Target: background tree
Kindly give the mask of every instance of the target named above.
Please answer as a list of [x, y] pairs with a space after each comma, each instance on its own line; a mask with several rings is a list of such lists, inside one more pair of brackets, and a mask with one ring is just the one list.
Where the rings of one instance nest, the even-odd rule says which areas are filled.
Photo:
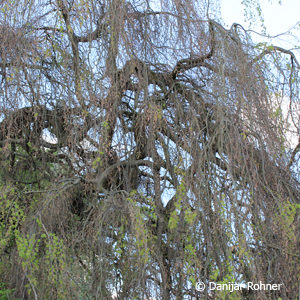
[[276, 102], [277, 97], [289, 98], [289, 113], [296, 125], [299, 120], [295, 109], [299, 98], [299, 63], [291, 51], [273, 46], [255, 45], [246, 31], [236, 23], [228, 30], [218, 22], [207, 17], [206, 1], [173, 0], [157, 1], [94, 0], [31, 1], [3, 1], [0, 16], [0, 79], [1, 83], [0, 122], [0, 198], [0, 276], [2, 292], [19, 299], [159, 299], [223, 298], [230, 292], [223, 291], [195, 291], [196, 281], [227, 283], [257, 282], [282, 284], [280, 291], [237, 291], [229, 295], [238, 299], [294, 299], [298, 292], [297, 278], [299, 263], [299, 218], [296, 210], [299, 206], [299, 145], [292, 150], [286, 137], [282, 109]]

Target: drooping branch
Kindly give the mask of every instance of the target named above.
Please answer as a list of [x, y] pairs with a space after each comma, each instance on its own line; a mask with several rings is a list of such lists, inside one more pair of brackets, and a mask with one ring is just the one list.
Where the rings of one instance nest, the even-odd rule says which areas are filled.
[[291, 57], [292, 63], [295, 63], [298, 69], [300, 69], [300, 65], [295, 55], [292, 51], [285, 49], [281, 47], [275, 46], [270, 46], [261, 53], [254, 58], [250, 63], [251, 64], [253, 64], [257, 62], [263, 58], [265, 56], [269, 54], [271, 54], [275, 52], [280, 52], [286, 54], [287, 54]]
[[177, 62], [177, 63], [172, 73], [171, 77], [175, 80], [177, 76], [179, 72], [180, 73], [196, 67], [204, 66], [207, 64], [204, 64], [206, 60], [210, 59], [213, 55], [215, 50], [216, 44], [214, 28], [214, 24], [213, 22], [209, 22], [209, 26], [210, 38], [209, 36], [210, 42], [210, 49], [208, 53], [200, 57], [194, 58], [183, 59]]

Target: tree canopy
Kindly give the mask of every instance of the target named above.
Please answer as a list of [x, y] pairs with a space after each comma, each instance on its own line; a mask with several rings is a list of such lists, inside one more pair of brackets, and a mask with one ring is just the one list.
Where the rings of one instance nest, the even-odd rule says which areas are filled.
[[[237, 23], [226, 29], [220, 21], [209, 18], [207, 1], [173, 0], [150, 1], [144, 0], [48, 0], [4, 1], [0, 13], [0, 292], [13, 299], [202, 299], [229, 297], [233, 299], [295, 299], [299, 292], [299, 177], [299, 143], [292, 148], [280, 98], [288, 102], [288, 115], [297, 132], [292, 133], [299, 140], [299, 63], [291, 50], [263, 43], [255, 44], [247, 30]], [[201, 282], [231, 283], [260, 282], [281, 285], [281, 290], [197, 291], [195, 284]]]

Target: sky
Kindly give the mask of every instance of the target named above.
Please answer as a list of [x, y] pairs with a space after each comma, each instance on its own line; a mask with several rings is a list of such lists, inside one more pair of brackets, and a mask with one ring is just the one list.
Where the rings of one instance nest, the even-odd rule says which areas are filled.
[[[247, 2], [260, 2], [263, 17], [267, 32], [272, 36], [278, 35], [286, 32], [297, 24], [296, 29], [289, 34], [284, 36], [280, 36], [272, 40], [273, 44], [284, 47], [288, 49], [292, 49], [296, 46], [300, 47], [300, 0], [281, 0], [281, 5], [279, 4], [279, 0], [260, 0], [252, 1], [244, 1]], [[249, 22], [245, 22], [244, 11], [245, 6], [242, 4], [243, 0], [221, 0], [220, 5], [222, 18], [226, 26], [230, 27], [234, 22], [243, 25], [247, 30], [249, 27]], [[256, 41], [265, 41], [265, 38], [253, 33], [252, 38]], [[260, 33], [262, 30], [258, 22], [250, 27]], [[296, 50], [295, 54], [300, 61], [300, 50]]]
[[[277, 34], [285, 31], [295, 24], [300, 21], [300, 0], [282, 0], [280, 5], [278, 0], [261, 0], [260, 3], [264, 17], [266, 25], [272, 34]], [[221, 0], [221, 10], [223, 18], [229, 26], [233, 22], [240, 22], [246, 24], [244, 21], [244, 6], [241, 4], [242, 0]]]
[[[267, 34], [278, 37], [269, 40], [273, 45], [280, 46], [286, 49], [292, 50], [296, 56], [299, 63], [300, 63], [300, 49], [295, 49], [295, 47], [300, 48], [300, 0], [281, 0], [281, 4], [279, 4], [279, 0], [255, 0], [260, 2], [264, 23]], [[242, 4], [243, 0], [221, 0], [219, 5], [221, 10], [222, 19], [226, 26], [224, 27], [229, 28], [234, 23], [240, 23], [245, 29], [249, 29], [249, 22], [245, 21], [244, 10], [245, 6]], [[290, 147], [293, 149], [298, 143], [297, 127], [293, 123], [288, 113], [289, 103], [289, 99], [283, 99], [282, 106], [281, 106], [286, 125], [290, 131], [287, 134], [287, 138], [290, 143]], [[257, 34], [253, 33], [251, 38], [256, 42], [266, 41], [266, 37], [263, 37]], [[260, 33], [262, 29], [259, 22], [252, 24], [250, 28]], [[289, 34], [279, 35], [287, 32], [296, 25], [296, 27]], [[300, 107], [298, 98], [297, 108]]]

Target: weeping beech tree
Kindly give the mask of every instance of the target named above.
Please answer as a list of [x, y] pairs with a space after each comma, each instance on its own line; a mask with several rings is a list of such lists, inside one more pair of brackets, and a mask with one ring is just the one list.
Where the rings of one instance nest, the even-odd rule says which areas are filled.
[[[299, 64], [293, 52], [279, 47], [253, 43], [248, 32], [237, 23], [229, 29], [207, 16], [207, 1], [172, 0], [156, 1], [131, 0], [79, 1], [31, 1], [3, 1], [0, 20], [0, 79], [1, 83], [0, 122], [0, 254], [0, 292], [10, 299], [201, 299], [296, 299], [298, 292], [299, 257], [299, 217], [296, 210], [299, 198], [299, 145], [291, 147], [280, 99], [287, 99], [289, 119], [296, 125], [299, 121], [296, 109], [299, 98]], [[197, 291], [195, 282], [281, 284], [279, 290], [255, 290], [242, 288], [235, 292], [213, 290]]]

